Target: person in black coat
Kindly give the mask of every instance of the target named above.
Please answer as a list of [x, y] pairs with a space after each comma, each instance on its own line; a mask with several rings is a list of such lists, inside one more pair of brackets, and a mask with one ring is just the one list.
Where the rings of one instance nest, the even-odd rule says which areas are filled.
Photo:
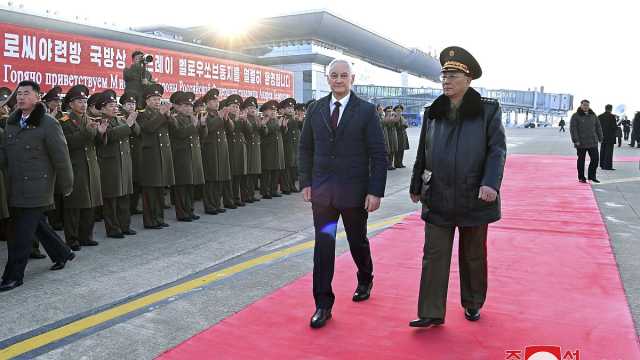
[[418, 150], [410, 185], [410, 198], [415, 203], [422, 201], [422, 219], [426, 222], [424, 252], [418, 304], [418, 318], [408, 324], [413, 327], [428, 327], [444, 324], [452, 247], [456, 227], [459, 234], [459, 257], [461, 297], [467, 321], [477, 321], [480, 317], [480, 310], [485, 302], [487, 290], [487, 238], [488, 224], [499, 220], [501, 216], [500, 190], [506, 157], [506, 140], [499, 103], [493, 99], [482, 98], [479, 93], [470, 87], [471, 81], [480, 77], [482, 73], [480, 66], [470, 53], [460, 47], [449, 47], [442, 51], [441, 56], [443, 93], [425, 110]]
[[598, 117], [602, 130], [602, 140], [600, 148], [600, 167], [604, 170], [613, 170], [613, 152], [616, 141], [617, 121], [616, 116], [612, 114], [612, 105], [609, 104], [605, 106], [605, 112], [599, 115]]
[[631, 140], [630, 145], [632, 147], [636, 146], [636, 142], [637, 143], [637, 147], [640, 148], [640, 111], [635, 114], [632, 124]]
[[329, 95], [313, 103], [307, 111], [299, 144], [299, 176], [304, 200], [312, 203], [315, 237], [313, 280], [313, 292], [316, 310], [309, 325], [314, 328], [322, 327], [330, 317], [335, 298], [331, 286], [334, 269], [336, 230], [338, 219], [342, 217], [352, 256], [357, 267], [358, 285], [352, 299], [357, 302], [368, 299], [373, 285], [373, 267], [367, 234], [368, 213], [378, 209], [385, 190], [387, 169], [387, 159], [383, 134], [375, 105], [360, 99], [351, 89], [355, 76], [349, 61], [337, 59], [328, 64], [327, 79], [332, 91]]

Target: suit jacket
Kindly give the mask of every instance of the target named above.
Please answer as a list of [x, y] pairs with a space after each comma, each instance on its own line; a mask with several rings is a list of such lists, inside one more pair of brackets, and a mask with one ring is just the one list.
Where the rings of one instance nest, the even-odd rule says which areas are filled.
[[331, 205], [337, 208], [363, 207], [366, 194], [383, 197], [386, 183], [387, 163], [385, 144], [378, 114], [374, 105], [359, 98], [352, 92], [336, 130], [331, 130], [330, 119], [330, 108], [331, 94], [317, 101], [307, 110], [299, 145], [299, 171], [301, 188], [312, 186], [312, 203], [326, 206]]

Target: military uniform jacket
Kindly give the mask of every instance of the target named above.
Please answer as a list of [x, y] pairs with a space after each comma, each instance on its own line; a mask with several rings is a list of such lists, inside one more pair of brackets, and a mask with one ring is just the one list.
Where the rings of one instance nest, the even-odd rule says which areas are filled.
[[28, 126], [23, 130], [20, 125], [21, 110], [16, 111], [8, 118], [0, 151], [0, 165], [6, 171], [7, 181], [8, 206], [12, 207], [25, 208], [51, 208], [54, 202], [53, 195], [56, 184], [61, 193], [70, 193], [73, 188], [73, 173], [69, 153], [63, 132], [59, 123], [45, 112], [44, 104], [37, 104], [27, 121]]
[[231, 172], [229, 154], [229, 147], [225, 130], [225, 122], [219, 116], [217, 112], [207, 114], [207, 124], [208, 134], [202, 140], [202, 156], [205, 179], [208, 182], [227, 181], [231, 180]]
[[195, 185], [204, 184], [205, 180], [202, 159], [202, 151], [200, 141], [200, 134], [204, 137], [208, 134], [206, 126], [194, 126], [191, 117], [187, 115], [176, 114], [177, 124], [169, 129], [172, 147], [175, 173], [175, 185]]
[[105, 136], [103, 142], [99, 143], [97, 149], [102, 179], [101, 180], [103, 198], [112, 198], [125, 196], [133, 193], [132, 155], [128, 137], [133, 133], [140, 134], [140, 128], [135, 122], [133, 127], [128, 126], [124, 119], [116, 117], [112, 119], [105, 119], [102, 121], [108, 121], [109, 125]]
[[284, 154], [284, 147], [282, 135], [282, 129], [276, 119], [272, 119], [267, 122], [265, 136], [263, 136], [262, 141], [261, 155], [262, 167], [265, 170], [281, 170], [285, 169]]
[[398, 138], [398, 151], [408, 150], [409, 148], [409, 144], [408, 137], [406, 129], [408, 128], [408, 124], [405, 118], [401, 117], [399, 122], [396, 125], [396, 130]]
[[389, 141], [389, 149], [390, 153], [394, 153], [398, 151], [398, 140], [396, 123], [392, 122], [387, 122], [386, 125]]
[[141, 129], [141, 133], [142, 157], [140, 171], [140, 185], [147, 187], [165, 187], [174, 185], [175, 181], [174, 176], [174, 166], [169, 133], [169, 124], [170, 120], [169, 116], [152, 109], [147, 109], [138, 115], [137, 121]]
[[142, 138], [140, 128], [137, 124], [138, 132], [133, 132], [130, 134], [129, 141], [132, 165], [132, 177], [134, 185], [140, 184], [141, 179], [142, 157]]
[[299, 145], [301, 125], [302, 123], [296, 120], [292, 116], [288, 118], [286, 130], [284, 134], [283, 140], [284, 144], [285, 164], [287, 168], [292, 167], [297, 167], [298, 149]]
[[[5, 175], [6, 173], [4, 167], [0, 167], [0, 219], [4, 219], [10, 217], [8, 208], [7, 189], [7, 179]], [[0, 147], [4, 147], [5, 143], [4, 130], [0, 127]]]
[[246, 124], [243, 128], [247, 145], [247, 173], [253, 175], [258, 175], [262, 173], [261, 150], [261, 138], [262, 134], [266, 134], [265, 130], [265, 126], [258, 126], [257, 122], [255, 117], [248, 117], [248, 120]]
[[74, 176], [73, 191], [69, 196], [64, 198], [64, 207], [69, 208], [82, 209], [102, 206], [101, 176], [96, 151], [96, 142], [102, 141], [102, 137], [98, 133], [97, 129], [88, 127], [88, 122], [95, 119], [90, 119], [85, 115], [79, 115], [72, 112], [60, 119], [61, 126], [67, 142]]
[[141, 97], [144, 92], [145, 87], [142, 83], [142, 80], [145, 79], [151, 81], [152, 79], [152, 75], [142, 64], [136, 63], [127, 68], [123, 70], [123, 75], [126, 85], [125, 92], [130, 93], [136, 94], [139, 102], [143, 99]]
[[233, 176], [241, 176], [247, 174], [247, 152], [246, 141], [243, 129], [245, 125], [244, 121], [240, 120], [232, 123], [229, 122], [227, 127], [228, 141], [230, 144], [230, 159], [231, 171]]

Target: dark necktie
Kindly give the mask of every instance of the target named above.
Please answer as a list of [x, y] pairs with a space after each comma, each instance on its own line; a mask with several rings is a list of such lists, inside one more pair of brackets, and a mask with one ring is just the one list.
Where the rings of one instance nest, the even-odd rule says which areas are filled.
[[337, 101], [334, 104], [334, 109], [331, 115], [331, 128], [334, 130], [336, 130], [338, 126], [338, 122], [340, 111], [341, 102]]

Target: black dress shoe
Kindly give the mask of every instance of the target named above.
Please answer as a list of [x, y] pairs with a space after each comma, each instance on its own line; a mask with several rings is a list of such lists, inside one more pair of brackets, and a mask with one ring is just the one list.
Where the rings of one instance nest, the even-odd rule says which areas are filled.
[[13, 289], [22, 285], [23, 283], [23, 281], [22, 280], [18, 281], [11, 280], [9, 281], [2, 281], [2, 283], [0, 285], [0, 292], [9, 291]]
[[191, 219], [193, 220], [197, 220], [200, 219], [200, 216], [196, 215], [192, 215]]
[[264, 195], [263, 197], [262, 195], [262, 199], [272, 199], [272, 196], [268, 195]]
[[372, 282], [368, 284], [359, 284], [356, 289], [353, 296], [352, 301], [357, 302], [363, 301], [369, 299], [373, 284]]
[[211, 211], [205, 211], [205, 214], [211, 215], [215, 215], [219, 214], [219, 211], [215, 210]]
[[596, 183], [600, 183], [600, 181], [598, 179], [594, 178], [593, 178], [588, 179], [592, 182]]
[[56, 262], [50, 269], [50, 270], [54, 271], [63, 269], [68, 261], [73, 261], [71, 260], [75, 259], [75, 255], [72, 251], [65, 261], [60, 262]]
[[287, 195], [291, 195], [291, 191], [283, 191], [282, 194]]
[[123, 232], [124, 235], [135, 235], [138, 233], [135, 231], [130, 229], [128, 230]]
[[32, 252], [29, 256], [29, 258], [34, 259], [43, 259], [47, 256], [39, 252]]
[[100, 244], [96, 241], [92, 240], [86, 240], [88, 241], [80, 242], [81, 247], [82, 246], [96, 246]]
[[118, 238], [120, 239], [125, 237], [124, 234], [121, 233], [117, 234], [107, 235], [107, 237], [112, 238]]
[[63, 230], [63, 226], [59, 224], [54, 225], [50, 226], [56, 231], [61, 231]]
[[144, 226], [145, 229], [160, 229], [164, 228], [160, 225], [156, 225], [152, 226]]
[[331, 319], [332, 315], [331, 314], [331, 310], [323, 309], [317, 309], [313, 316], [312, 317], [310, 322], [310, 326], [313, 328], [320, 328], [324, 326], [329, 319]]
[[237, 209], [237, 206], [235, 205], [225, 205], [225, 208], [228, 209]]
[[245, 203], [252, 203], [255, 201], [252, 199], [249, 199], [245, 200]]
[[586, 179], [582, 178], [584, 179], [579, 179], [579, 182], [582, 183], [586, 183], [587, 182]]
[[410, 322], [409, 325], [410, 327], [427, 328], [444, 324], [444, 320], [443, 319], [435, 318], [420, 318]]
[[181, 219], [177, 219], [178, 221], [183, 222], [191, 222], [194, 220], [191, 218], [183, 218]]
[[277, 197], [281, 197], [283, 196], [279, 193], [276, 193], [272, 195], [272, 197], [277, 198]]
[[480, 309], [466, 308], [464, 314], [466, 319], [470, 321], [476, 321], [480, 319]]
[[252, 200], [255, 202], [259, 202], [261, 200], [258, 198], [253, 198]]
[[221, 213], [225, 213], [226, 211], [226, 209], [222, 208], [221, 209], [217, 209], [217, 212], [221, 214]]
[[81, 250], [81, 246], [79, 245], [71, 245], [70, 247], [72, 251], [76, 252]]
[[246, 204], [242, 202], [240, 202], [235, 204], [237, 205], [235, 206], [242, 207], [246, 206]]
[[170, 225], [166, 223], [160, 223], [159, 225], [162, 227], [169, 227]]

